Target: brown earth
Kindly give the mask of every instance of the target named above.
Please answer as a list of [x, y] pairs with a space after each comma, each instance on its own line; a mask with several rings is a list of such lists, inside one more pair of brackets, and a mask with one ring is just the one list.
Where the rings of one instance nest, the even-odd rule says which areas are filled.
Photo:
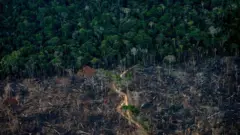
[[[225, 57], [223, 58], [217, 58], [200, 61], [195, 64], [191, 62], [181, 64], [140, 67], [134, 67], [131, 71], [133, 74], [132, 80], [127, 83], [116, 87], [121, 89], [122, 95], [127, 95], [128, 104], [132, 104], [140, 109], [140, 113], [137, 117], [131, 114], [124, 117], [121, 113], [120, 105], [124, 102], [124, 98], [111, 87], [112, 81], [102, 70], [96, 70], [96, 76], [84, 76], [62, 77], [39, 79], [35, 78], [12, 80], [5, 80], [0, 82], [0, 125], [1, 129], [0, 134], [68, 134], [89, 134], [98, 135], [102, 134], [106, 135], [117, 134], [125, 135], [132, 134], [143, 134], [134, 128], [138, 123], [150, 134], [156, 135], [167, 134], [216, 134], [236, 134], [238, 129], [240, 129], [239, 117], [239, 110], [240, 106], [239, 101], [240, 77], [240, 61], [238, 57]], [[12, 99], [17, 99], [18, 103], [16, 106], [14, 101], [11, 104]], [[6, 98], [11, 98], [8, 103], [6, 104]], [[116, 74], [121, 74], [116, 71], [112, 71]], [[122, 76], [123, 80], [126, 77]]]

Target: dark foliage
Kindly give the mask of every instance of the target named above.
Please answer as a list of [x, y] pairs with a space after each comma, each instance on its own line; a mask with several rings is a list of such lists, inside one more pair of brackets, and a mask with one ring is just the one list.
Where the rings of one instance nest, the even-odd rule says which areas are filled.
[[[155, 1], [157, 0], [143, 1], [124, 0], [116, 1], [106, 0], [96, 1], [92, 0], [86, 1], [77, 1], [69, 0], [65, 1], [31, 0], [27, 1], [17, 0], [0, 1], [0, 68], [1, 78], [11, 75], [20, 76], [47, 76], [56, 74], [60, 74], [67, 68], [78, 69], [86, 64], [96, 67], [114, 67], [118, 64], [124, 64], [127, 66], [140, 62], [150, 64], [154, 62], [160, 62], [164, 56], [171, 54], [177, 55], [179, 61], [183, 60], [190, 54], [196, 54], [206, 56], [215, 54], [222, 55], [238, 55], [240, 34], [239, 35], [240, 15], [239, 1], [235, 0], [209, 0], [205, 1], [193, 0], [171, 0]], [[133, 54], [131, 48], [135, 48], [137, 52]]]

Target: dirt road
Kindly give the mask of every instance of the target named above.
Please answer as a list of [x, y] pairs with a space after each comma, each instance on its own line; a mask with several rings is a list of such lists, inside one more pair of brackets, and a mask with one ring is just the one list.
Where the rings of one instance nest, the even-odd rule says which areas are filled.
[[[128, 109], [126, 112], [126, 113], [122, 110], [122, 106], [125, 105], [129, 105], [129, 103], [128, 96], [123, 92], [122, 92], [120, 88], [117, 88], [115, 83], [112, 83], [112, 86], [113, 90], [121, 96], [123, 97], [123, 99], [121, 103], [117, 106], [117, 112], [119, 113], [131, 123], [135, 125], [138, 128], [136, 132], [140, 133], [142, 135], [148, 135], [147, 131], [143, 128], [141, 124], [140, 124], [136, 121], [134, 120], [132, 115], [129, 111]], [[123, 78], [125, 74], [136, 66], [138, 65], [136, 65], [126, 70], [120, 74], [120, 77]]]

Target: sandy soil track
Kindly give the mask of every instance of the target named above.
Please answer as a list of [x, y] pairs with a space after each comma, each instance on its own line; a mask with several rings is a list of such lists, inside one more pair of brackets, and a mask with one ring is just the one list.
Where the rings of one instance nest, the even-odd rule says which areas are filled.
[[[121, 96], [123, 97], [123, 99], [121, 103], [117, 106], [117, 112], [119, 113], [131, 123], [135, 125], [138, 128], [136, 132], [142, 133], [140, 134], [143, 135], [148, 135], [147, 131], [143, 128], [141, 124], [140, 124], [136, 121], [134, 120], [132, 115], [131, 114], [128, 110], [125, 113], [122, 109], [122, 106], [125, 105], [129, 105], [129, 102], [127, 94], [125, 94], [125, 93], [121, 91], [121, 89], [116, 87], [115, 83], [112, 83], [112, 86], [113, 90]], [[123, 78], [125, 74], [136, 66], [138, 65], [136, 65], [126, 70], [120, 74], [120, 77]]]

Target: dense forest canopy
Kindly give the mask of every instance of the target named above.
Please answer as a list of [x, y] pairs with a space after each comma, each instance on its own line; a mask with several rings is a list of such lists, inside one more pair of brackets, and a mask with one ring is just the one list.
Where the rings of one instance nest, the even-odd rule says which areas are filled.
[[87, 64], [96, 67], [113, 67], [119, 64], [129, 66], [136, 63], [150, 64], [156, 62], [161, 62], [164, 56], [169, 55], [176, 55], [178, 61], [184, 61], [189, 55], [196, 54], [202, 57], [214, 55], [238, 55], [240, 40], [240, 0], [140, 0], [136, 1], [132, 0], [35, 0], [0, 0], [0, 68], [1, 78], [11, 75], [26, 76], [33, 76], [59, 74], [66, 68], [78, 70], [82, 66]]

